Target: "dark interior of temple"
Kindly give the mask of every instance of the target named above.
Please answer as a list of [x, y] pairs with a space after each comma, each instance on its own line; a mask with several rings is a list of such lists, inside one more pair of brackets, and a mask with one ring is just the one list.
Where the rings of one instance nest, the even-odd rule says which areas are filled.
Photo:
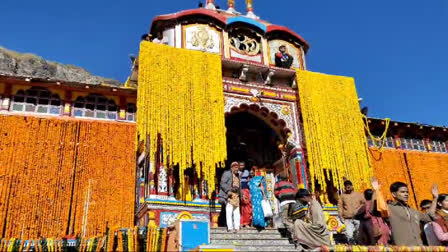
[[227, 140], [228, 167], [233, 161], [245, 162], [247, 168], [254, 166], [270, 168], [273, 163], [281, 159], [281, 154], [278, 147], [280, 140], [277, 133], [264, 121], [258, 117], [248, 112], [238, 112], [226, 116]]

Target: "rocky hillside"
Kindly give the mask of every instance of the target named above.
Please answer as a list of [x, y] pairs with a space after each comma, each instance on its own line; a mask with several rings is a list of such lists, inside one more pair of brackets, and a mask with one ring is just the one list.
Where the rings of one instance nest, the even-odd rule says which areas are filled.
[[123, 84], [117, 81], [93, 75], [84, 69], [73, 65], [66, 65], [55, 62], [48, 61], [36, 55], [27, 53], [23, 54], [0, 47], [0, 75], [5, 75], [53, 80], [91, 84], [106, 84], [116, 86], [120, 86]]

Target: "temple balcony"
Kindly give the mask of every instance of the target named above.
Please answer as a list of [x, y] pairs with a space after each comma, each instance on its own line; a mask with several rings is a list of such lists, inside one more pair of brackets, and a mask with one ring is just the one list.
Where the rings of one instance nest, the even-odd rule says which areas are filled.
[[261, 87], [271, 87], [285, 89], [285, 91], [295, 91], [296, 87], [296, 71], [293, 69], [288, 69], [271, 66], [266, 65], [254, 62], [242, 61], [231, 59], [222, 58], [223, 78], [225, 79], [232, 80], [233, 82], [244, 85], [248, 84], [251, 85], [255, 85]]

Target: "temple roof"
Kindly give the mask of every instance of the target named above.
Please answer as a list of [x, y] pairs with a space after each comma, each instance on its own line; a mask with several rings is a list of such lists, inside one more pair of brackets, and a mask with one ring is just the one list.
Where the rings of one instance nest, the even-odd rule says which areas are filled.
[[220, 25], [227, 26], [237, 22], [242, 23], [256, 27], [267, 35], [274, 32], [282, 32], [287, 34], [298, 41], [304, 47], [305, 53], [310, 47], [309, 43], [302, 37], [298, 34], [288, 28], [284, 26], [272, 24], [266, 21], [258, 19], [251, 18], [237, 13], [231, 13], [226, 11], [220, 10], [215, 10], [200, 8], [196, 9], [185, 10], [170, 14], [156, 16], [152, 21], [150, 33], [154, 33], [159, 24], [163, 22], [173, 22], [178, 23], [183, 20], [188, 20], [188, 18], [198, 17], [199, 16], [206, 17], [214, 21]]

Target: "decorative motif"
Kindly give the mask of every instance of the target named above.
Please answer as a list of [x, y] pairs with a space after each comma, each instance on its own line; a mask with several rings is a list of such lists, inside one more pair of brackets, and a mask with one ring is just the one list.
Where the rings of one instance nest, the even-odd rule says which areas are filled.
[[214, 53], [221, 53], [221, 33], [214, 28], [207, 25], [193, 24], [195, 25], [188, 25], [183, 27], [184, 35], [184, 48], [193, 50], [197, 50], [202, 51]]
[[168, 178], [166, 170], [163, 166], [160, 166], [159, 170], [158, 185], [158, 192], [161, 193], [167, 193], [168, 191]]
[[254, 102], [259, 102], [260, 100], [260, 92], [256, 89], [250, 89], [250, 93], [252, 94], [251, 101]]
[[255, 38], [251, 38], [246, 35], [242, 34], [237, 34], [239, 35], [235, 35], [230, 38], [230, 43], [233, 49], [240, 53], [245, 54], [252, 56], [253, 56], [257, 55], [261, 53], [261, 47], [259, 42]]
[[212, 37], [204, 26], [199, 26], [196, 31], [193, 31], [191, 43], [194, 47], [200, 48], [200, 50], [213, 49], [214, 47], [214, 42]]
[[191, 213], [187, 212], [182, 212], [178, 214], [177, 219], [177, 220], [186, 219], [192, 219], [193, 217]]
[[291, 110], [289, 106], [284, 105], [283, 107], [282, 105], [282, 114], [285, 115], [289, 115], [291, 114]]
[[[340, 225], [339, 221], [338, 221], [337, 217], [333, 216], [328, 216], [327, 225], [329, 230], [332, 231], [336, 231]], [[324, 213], [327, 215], [328, 215], [328, 213]]]
[[[263, 102], [262, 107], [266, 107], [270, 112], [275, 112], [279, 117], [279, 119], [281, 119], [286, 122], [286, 127], [291, 127], [292, 133], [292, 138], [295, 142], [299, 142], [298, 134], [298, 130], [296, 126], [297, 119], [295, 118], [295, 114], [291, 113], [288, 115], [283, 114], [282, 111], [283, 106], [287, 106], [289, 105], [275, 103], [268, 100], [263, 99]], [[239, 98], [235, 97], [231, 96], [233, 97], [226, 97], [225, 112], [231, 112], [232, 107], [238, 107], [242, 104], [245, 103], [250, 105], [250, 98]], [[292, 106], [295, 111], [296, 108], [293, 104]]]
[[160, 227], [165, 228], [163, 227], [168, 227], [172, 225], [180, 218], [182, 218], [182, 216], [187, 216], [190, 218], [201, 220], [210, 220], [209, 215], [201, 214], [191, 214], [187, 212], [189, 214], [187, 214], [184, 212], [180, 213], [168, 212], [161, 212], [160, 215]]

